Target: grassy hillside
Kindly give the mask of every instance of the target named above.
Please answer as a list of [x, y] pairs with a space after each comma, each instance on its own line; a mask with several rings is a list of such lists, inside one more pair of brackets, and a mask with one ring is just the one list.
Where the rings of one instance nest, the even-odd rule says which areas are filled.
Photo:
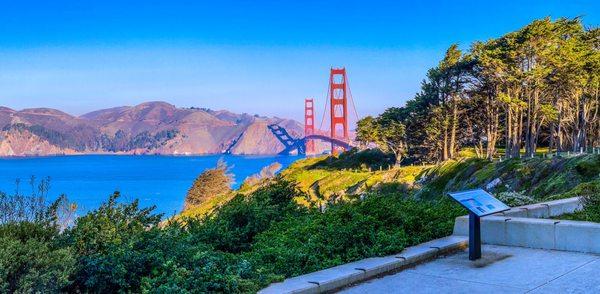
[[[587, 155], [566, 157], [515, 159], [500, 161], [496, 160], [492, 161], [470, 157], [469, 151], [461, 153], [467, 156], [457, 160], [451, 160], [438, 165], [392, 166], [389, 158], [373, 151], [349, 153], [337, 158], [323, 156], [298, 160], [280, 173], [281, 179], [293, 183], [301, 193], [293, 199], [303, 206], [322, 206], [342, 200], [351, 200], [359, 198], [367, 193], [400, 193], [407, 197], [423, 200], [433, 200], [444, 196], [446, 192], [476, 188], [484, 188], [511, 204], [518, 205], [546, 200], [584, 195], [597, 192], [600, 188], [600, 155]], [[183, 214], [189, 216], [206, 214], [238, 194], [248, 195], [258, 187], [246, 187], [230, 194], [214, 198], [200, 206]]]

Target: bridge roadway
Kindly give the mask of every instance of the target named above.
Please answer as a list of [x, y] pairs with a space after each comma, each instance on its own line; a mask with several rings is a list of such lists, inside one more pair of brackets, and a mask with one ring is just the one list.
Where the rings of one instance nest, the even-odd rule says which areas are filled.
[[292, 137], [287, 131], [286, 129], [277, 124], [273, 124], [268, 126], [269, 129], [284, 146], [286, 148], [279, 154], [291, 154], [294, 150], [298, 150], [299, 154], [306, 154], [305, 144], [307, 140], [319, 140], [331, 143], [333, 143], [337, 146], [339, 146], [347, 150], [352, 147], [349, 143], [339, 139], [329, 137], [329, 136], [317, 134], [310, 135], [300, 139]]

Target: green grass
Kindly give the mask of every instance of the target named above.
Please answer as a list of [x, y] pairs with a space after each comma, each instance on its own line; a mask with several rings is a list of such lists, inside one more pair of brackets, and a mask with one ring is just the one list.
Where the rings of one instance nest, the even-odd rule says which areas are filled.
[[[476, 158], [464, 158], [457, 160], [450, 160], [437, 165], [421, 166], [396, 166], [382, 170], [365, 167], [357, 163], [357, 159], [365, 156], [357, 153], [339, 160], [324, 156], [298, 160], [280, 173], [281, 178], [294, 184], [303, 196], [296, 197], [295, 202], [306, 207], [343, 199], [353, 199], [365, 193], [381, 191], [405, 194], [409, 197], [425, 200], [433, 200], [444, 196], [447, 192], [475, 188], [486, 188], [486, 185], [498, 178], [501, 183], [487, 190], [497, 195], [501, 193], [518, 193], [539, 201], [577, 196], [585, 192], [600, 190], [598, 182], [600, 178], [600, 155], [587, 155], [568, 157], [513, 159], [500, 161], [496, 160], [492, 161]], [[217, 197], [200, 206], [185, 213], [186, 216], [203, 215], [210, 212], [216, 207], [228, 201], [240, 193], [246, 195], [253, 191], [256, 187], [244, 187], [243, 189]], [[370, 165], [380, 166], [371, 158]], [[465, 150], [462, 154], [470, 154], [471, 150]]]

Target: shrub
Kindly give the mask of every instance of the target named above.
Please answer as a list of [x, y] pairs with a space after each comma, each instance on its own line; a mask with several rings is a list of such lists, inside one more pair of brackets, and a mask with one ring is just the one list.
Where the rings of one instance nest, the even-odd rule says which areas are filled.
[[147, 244], [149, 240], [156, 236], [161, 215], [152, 214], [153, 207], [140, 209], [137, 200], [129, 204], [120, 204], [116, 202], [120, 195], [117, 191], [97, 209], [79, 218], [74, 226], [66, 231], [64, 243], [72, 248], [77, 256], [77, 266], [71, 291], [94, 292], [115, 292], [119, 290], [130, 291], [135, 291], [139, 288], [142, 276], [147, 275], [156, 264], [156, 259], [147, 250]]
[[594, 155], [587, 155], [585, 158], [588, 160], [583, 160], [577, 163], [576, 167], [575, 165], [575, 170], [581, 175], [588, 178], [600, 176], [600, 156]]
[[359, 169], [364, 171], [369, 169], [373, 170], [377, 170], [384, 167], [386, 169], [395, 164], [395, 158], [393, 154], [385, 153], [379, 149], [368, 149], [360, 151], [355, 148], [341, 154], [337, 157], [330, 156], [314, 164], [311, 168], [342, 169]]
[[24, 221], [17, 223], [4, 224], [0, 226], [0, 293], [31, 293], [58, 292], [71, 283], [70, 276], [73, 272], [75, 267], [75, 259], [70, 248], [57, 246], [55, 240], [58, 235], [58, 231], [56, 227], [43, 224]]
[[219, 160], [215, 168], [206, 170], [195, 179], [186, 196], [184, 206], [184, 210], [188, 209], [194, 206], [200, 205], [208, 199], [215, 196], [230, 192], [233, 179], [232, 175], [228, 172], [228, 168], [225, 162], [221, 160]]
[[332, 205], [323, 214], [315, 209], [299, 217], [288, 217], [257, 237], [249, 257], [259, 267], [259, 271], [273, 273], [273, 279], [292, 276], [325, 268], [371, 256], [384, 255], [399, 252], [405, 247], [450, 234], [452, 230], [454, 217], [464, 213], [461, 208], [445, 199], [434, 202], [427, 202], [407, 199], [397, 194], [383, 195], [372, 194], [363, 201]]
[[189, 219], [189, 230], [197, 237], [199, 242], [210, 244], [218, 250], [233, 253], [249, 250], [256, 235], [270, 227], [272, 223], [282, 219], [286, 214], [291, 213], [298, 209], [292, 201], [293, 197], [298, 193], [291, 183], [281, 180], [261, 188], [247, 196], [238, 195], [211, 214], [200, 220]]
[[502, 192], [496, 195], [498, 199], [506, 204], [511, 207], [521, 206], [530, 204], [535, 203], [535, 199], [533, 199], [533, 198], [518, 192]]
[[581, 214], [584, 218], [584, 220], [589, 221], [600, 222], [600, 193], [596, 193], [582, 196], [582, 200], [583, 210]]
[[188, 230], [187, 226], [177, 223], [172, 223], [161, 230], [152, 238], [147, 240], [148, 252], [157, 260], [151, 272], [142, 278], [141, 292], [176, 293], [218, 293], [255, 292], [259, 290], [255, 273], [252, 266], [238, 255], [226, 253], [214, 250], [211, 246], [198, 242], [193, 233]]

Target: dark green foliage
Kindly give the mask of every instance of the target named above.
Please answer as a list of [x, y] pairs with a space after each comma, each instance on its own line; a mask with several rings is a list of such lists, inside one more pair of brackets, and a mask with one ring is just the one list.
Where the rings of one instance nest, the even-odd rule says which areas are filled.
[[566, 219], [586, 221], [599, 222], [600, 224], [600, 180], [589, 183], [586, 187], [581, 189], [583, 193], [578, 195], [582, 197], [583, 210], [574, 213], [561, 216], [561, 219]]
[[240, 194], [220, 208], [216, 212], [202, 220], [201, 223], [190, 220], [190, 231], [194, 233], [200, 242], [212, 245], [217, 249], [226, 252], [237, 253], [250, 249], [255, 236], [269, 228], [271, 224], [280, 220], [288, 214], [295, 215], [300, 209], [292, 202], [292, 198], [298, 194], [293, 185], [283, 180], [279, 180], [268, 186], [259, 189], [247, 198]]
[[584, 208], [583, 210], [586, 220], [596, 222], [600, 222], [600, 190], [597, 186], [595, 193], [589, 194], [582, 197], [582, 203]]
[[596, 177], [600, 176], [600, 156], [591, 156], [590, 160], [584, 161], [579, 162], [575, 167], [576, 171], [582, 176], [589, 178]]
[[260, 288], [255, 280], [256, 276], [251, 264], [239, 256], [214, 250], [210, 245], [198, 242], [196, 233], [191, 230], [189, 225], [184, 226], [177, 223], [172, 223], [160, 230], [156, 230], [156, 234], [146, 241], [147, 250], [156, 260], [153, 269], [143, 277], [141, 287], [142, 291], [162, 293], [204, 293], [219, 292], [224, 293], [247, 292], [256, 292]]
[[465, 212], [457, 205], [446, 201], [436, 202], [423, 202], [405, 198], [398, 194], [383, 195], [374, 194], [361, 201], [331, 206], [323, 213], [314, 210], [300, 217], [289, 217], [275, 225], [269, 230], [258, 236], [249, 257], [261, 266], [260, 271], [288, 277], [333, 266], [371, 256], [378, 256], [400, 252], [403, 248], [439, 237], [451, 234], [454, 218]]
[[57, 246], [55, 239], [58, 235], [58, 231], [52, 227], [29, 222], [22, 222], [0, 226], [0, 293], [34, 293], [57, 292], [70, 284], [70, 277], [75, 267], [75, 258], [70, 248]]
[[379, 149], [375, 148], [373, 149], [359, 150], [355, 148], [347, 152], [345, 152], [336, 157], [331, 156], [311, 166], [310, 168], [331, 169], [359, 169], [364, 171], [369, 169], [373, 170], [377, 170], [381, 168], [386, 169], [395, 164], [395, 158], [393, 154], [389, 153], [385, 153]]
[[204, 243], [203, 230], [198, 228], [206, 225], [197, 220], [192, 220], [186, 225], [171, 223], [162, 228], [158, 226], [161, 215], [152, 214], [153, 208], [142, 209], [138, 207], [137, 200], [129, 204], [117, 204], [119, 194], [115, 193], [98, 209], [80, 218], [74, 227], [63, 233], [62, 247], [71, 248], [77, 260], [77, 266], [72, 275], [73, 283], [65, 289], [70, 291], [89, 292], [137, 292], [144, 291], [168, 293], [178, 292], [204, 293], [209, 292], [252, 292], [259, 289], [255, 281], [251, 265], [236, 255], [215, 250], [212, 244]]
[[156, 234], [156, 226], [160, 220], [161, 216], [152, 214], [153, 208], [139, 209], [137, 200], [130, 204], [122, 204], [116, 203], [120, 193], [116, 192], [101, 207], [78, 219], [75, 226], [65, 233], [65, 243], [73, 249], [77, 257], [77, 269], [73, 289], [84, 291], [114, 292], [118, 290], [134, 290], [139, 289], [142, 276], [150, 272], [154, 265], [154, 259], [147, 251], [147, 240]]
[[140, 148], [152, 150], [160, 147], [166, 144], [166, 142], [174, 138], [180, 132], [177, 130], [164, 130], [153, 134], [147, 131], [139, 133], [129, 140], [126, 145], [124, 150], [126, 151]]
[[0, 293], [14, 293], [57, 292], [70, 284], [70, 277], [73, 272], [76, 261], [70, 248], [61, 246], [57, 241], [59, 237], [59, 228], [63, 221], [56, 212], [65, 200], [63, 196], [50, 205], [46, 205], [44, 197], [47, 183], [45, 179], [40, 183], [38, 192], [33, 188], [35, 180], [31, 178], [32, 194], [24, 195], [17, 192], [12, 196], [0, 192], [0, 212], [2, 216], [0, 220]]
[[73, 226], [61, 233], [57, 228], [43, 223], [21, 222], [0, 226], [0, 291], [30, 290], [84, 292], [156, 292], [161, 293], [254, 292], [274, 281], [365, 257], [395, 253], [408, 246], [450, 234], [454, 217], [465, 212], [448, 202], [422, 202], [406, 199], [406, 195], [397, 193], [368, 195], [365, 199], [329, 205], [325, 212], [300, 207], [292, 199], [301, 196], [293, 184], [276, 177], [271, 183], [246, 196], [239, 195], [208, 216], [198, 219], [188, 219], [183, 223], [173, 222], [159, 226], [160, 216], [152, 213], [153, 208], [141, 209], [136, 201], [128, 204], [118, 204], [119, 193], [115, 193], [99, 208], [79, 218]]

